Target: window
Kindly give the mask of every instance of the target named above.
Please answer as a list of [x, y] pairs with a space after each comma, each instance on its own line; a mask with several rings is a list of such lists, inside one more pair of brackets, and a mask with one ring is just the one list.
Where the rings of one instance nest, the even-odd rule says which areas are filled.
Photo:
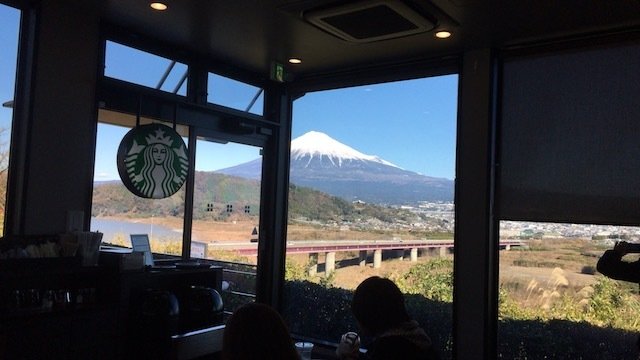
[[209, 72], [208, 77], [208, 102], [259, 115], [263, 114], [264, 93], [263, 89]]
[[[136, 196], [127, 189], [121, 180], [118, 172], [116, 160], [118, 147], [125, 134], [136, 124], [125, 126], [113, 123], [125, 122], [126, 116], [106, 111], [100, 111], [97, 137], [91, 222], [91, 230], [103, 232], [103, 242], [115, 245], [131, 247], [129, 234], [148, 234], [153, 252], [180, 256], [182, 252], [183, 234], [182, 230], [183, 226], [185, 186], [170, 197], [162, 199], [147, 199]], [[116, 122], [116, 118], [122, 120]]]
[[[262, 162], [260, 147], [224, 141], [224, 136], [200, 129], [196, 129], [196, 147], [195, 178], [193, 183], [185, 183], [177, 193], [165, 199], [145, 199], [132, 194], [120, 180], [116, 163], [116, 154], [121, 140], [136, 122], [133, 116], [100, 109], [97, 139], [91, 225], [91, 230], [103, 232], [103, 242], [115, 245], [130, 247], [130, 234], [144, 233], [149, 235], [152, 251], [157, 254], [182, 255], [184, 218], [186, 211], [191, 211], [192, 217], [190, 233], [191, 244], [190, 253], [192, 258], [212, 260], [223, 267], [225, 309], [231, 311], [240, 304], [254, 301], [256, 288], [257, 248], [257, 232], [260, 222], [260, 181], [262, 174]], [[187, 186], [193, 186], [193, 209], [185, 209], [185, 195]], [[178, 126], [178, 132], [187, 135], [186, 127]]]
[[[532, 222], [501, 221], [500, 226], [500, 239], [503, 249], [500, 253], [499, 352], [501, 358], [539, 358], [560, 356], [564, 358], [600, 359], [604, 358], [619, 359], [634, 358], [638, 355], [635, 344], [639, 328], [637, 320], [640, 316], [640, 298], [637, 284], [609, 279], [596, 270], [597, 259], [618, 241], [640, 242], [640, 228], [633, 227]], [[625, 262], [638, 260], [637, 253], [625, 256]]]
[[[257, 247], [257, 235], [252, 234], [260, 225], [260, 215], [262, 163], [261, 148], [254, 146], [223, 141], [207, 134], [205, 129], [197, 138], [194, 188], [193, 217], [191, 232], [192, 244], [191, 248], [192, 256], [214, 260], [223, 266], [225, 289], [223, 296], [226, 311], [231, 311], [241, 304], [254, 301], [256, 289]], [[204, 249], [200, 255], [193, 253], [198, 246]]]
[[188, 70], [187, 65], [171, 60], [107, 40], [105, 58], [105, 75], [117, 79], [185, 96], [187, 87], [187, 76]]
[[[609, 43], [603, 46], [583, 48], [568, 47], [553, 52], [522, 55], [505, 59], [502, 69], [502, 94], [498, 135], [497, 206], [500, 223], [500, 240], [505, 245], [516, 241], [522, 244], [500, 252], [499, 351], [504, 358], [637, 358], [636, 338], [640, 328], [636, 320], [640, 314], [637, 286], [611, 280], [597, 273], [595, 266], [598, 257], [617, 240], [638, 241], [639, 206], [636, 183], [640, 167], [637, 140], [639, 111], [635, 94], [640, 91], [640, 47], [635, 43]], [[620, 226], [596, 225], [615, 224]]]
[[[129, 235], [136, 233], [149, 234], [152, 251], [157, 254], [180, 255], [187, 252], [190, 257], [209, 261], [223, 267], [223, 298], [227, 314], [239, 305], [255, 299], [256, 285], [258, 231], [260, 224], [262, 161], [262, 147], [266, 141], [264, 135], [248, 135], [228, 134], [226, 130], [230, 124], [239, 123], [249, 118], [254, 122], [262, 113], [262, 89], [209, 73], [210, 101], [223, 106], [253, 113], [230, 116], [227, 111], [222, 122], [219, 110], [175, 102], [145, 89], [135, 90], [107, 80], [101, 93], [95, 162], [91, 230], [104, 232], [104, 241], [115, 245], [130, 246]], [[193, 180], [188, 179], [177, 193], [165, 199], [144, 199], [132, 194], [120, 179], [116, 162], [118, 146], [127, 132], [137, 125], [136, 113], [140, 113], [140, 125], [177, 120], [176, 131], [183, 137], [188, 157], [195, 160]], [[112, 42], [107, 41], [105, 76], [149, 87], [185, 95], [186, 81], [180, 74], [187, 74], [187, 66]], [[125, 99], [140, 99], [139, 104]], [[188, 251], [183, 250], [184, 244], [190, 244]], [[186, 199], [187, 194], [193, 194], [193, 198]], [[137, 93], [127, 96], [131, 90]]]
[[406, 303], [411, 314], [425, 328], [444, 357], [450, 358], [453, 263], [452, 255], [454, 223], [453, 185], [455, 162], [457, 75], [445, 76], [311, 93], [294, 102], [293, 134], [290, 170], [289, 219], [287, 239], [285, 314], [292, 332], [298, 336], [336, 343], [342, 333], [359, 330], [349, 310], [353, 290], [365, 278], [375, 275], [392, 278], [405, 294]]
[[12, 121], [13, 117], [13, 105], [15, 85], [18, 42], [20, 15], [20, 11], [16, 9], [0, 4], [0, 21], [3, 25], [0, 35], [0, 53], [4, 54], [0, 58], [0, 103], [3, 105], [0, 108], [0, 217], [0, 237], [4, 232], [4, 223], [5, 205], [7, 189], [7, 171], [9, 162]]

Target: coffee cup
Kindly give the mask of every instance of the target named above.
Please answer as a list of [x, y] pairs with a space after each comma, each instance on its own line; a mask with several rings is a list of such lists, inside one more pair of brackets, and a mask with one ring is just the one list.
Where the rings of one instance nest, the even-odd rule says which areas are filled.
[[311, 355], [314, 345], [313, 343], [309, 342], [296, 342], [295, 345], [296, 348], [301, 357], [302, 360], [311, 360]]

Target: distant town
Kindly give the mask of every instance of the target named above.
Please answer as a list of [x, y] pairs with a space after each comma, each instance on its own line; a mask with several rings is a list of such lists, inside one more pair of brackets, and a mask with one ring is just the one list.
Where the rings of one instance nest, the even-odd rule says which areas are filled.
[[[551, 223], [512, 221], [501, 221], [500, 226], [500, 233], [503, 238], [584, 238], [590, 238], [595, 240], [616, 239], [635, 241], [640, 241], [640, 227], [604, 225]], [[453, 232], [455, 224], [454, 213], [454, 204], [450, 202], [422, 202], [417, 206], [402, 205], [397, 207], [417, 214], [421, 214], [433, 219], [440, 220], [437, 222], [429, 222], [420, 226], [429, 231]]]

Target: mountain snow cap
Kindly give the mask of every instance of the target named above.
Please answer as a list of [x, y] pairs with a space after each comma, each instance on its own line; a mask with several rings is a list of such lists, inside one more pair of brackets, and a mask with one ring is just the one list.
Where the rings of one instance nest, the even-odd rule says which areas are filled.
[[341, 166], [343, 161], [347, 160], [352, 161], [370, 161], [398, 168], [397, 166], [376, 156], [364, 154], [346, 145], [341, 143], [327, 135], [321, 132], [314, 131], [310, 131], [291, 141], [291, 158], [295, 160], [308, 156], [312, 159], [317, 156], [318, 157], [326, 156], [337, 166]]

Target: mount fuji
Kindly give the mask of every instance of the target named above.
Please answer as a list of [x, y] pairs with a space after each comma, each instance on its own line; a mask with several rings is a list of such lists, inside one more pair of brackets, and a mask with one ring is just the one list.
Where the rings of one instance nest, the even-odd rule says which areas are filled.
[[[291, 141], [290, 178], [292, 184], [311, 188], [352, 201], [358, 200], [371, 203], [400, 205], [405, 204], [415, 204], [421, 201], [453, 201], [454, 184], [452, 180], [426, 176], [403, 169], [377, 156], [364, 154], [320, 132], [311, 131]], [[224, 174], [254, 179], [259, 177], [261, 166], [261, 158], [246, 163], [217, 171]]]

